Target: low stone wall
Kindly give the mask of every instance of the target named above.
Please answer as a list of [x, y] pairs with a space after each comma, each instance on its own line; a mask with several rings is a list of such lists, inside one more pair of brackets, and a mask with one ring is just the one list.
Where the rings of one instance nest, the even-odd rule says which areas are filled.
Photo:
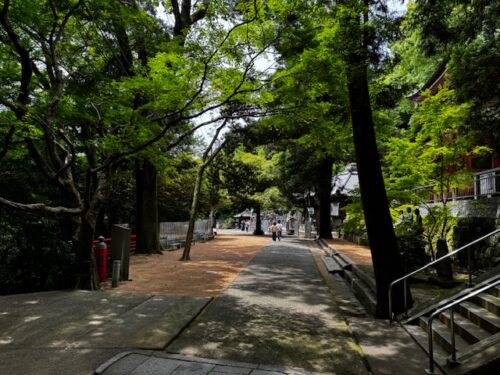
[[[457, 231], [469, 231], [467, 240], [459, 241], [458, 245], [463, 245], [468, 242], [492, 231], [500, 227], [500, 197], [491, 197], [474, 200], [466, 200], [451, 202], [450, 207], [453, 215], [459, 218], [458, 226], [462, 228]], [[476, 265], [480, 268], [489, 268], [500, 264], [500, 233], [487, 238], [483, 244], [474, 251], [474, 258]]]
[[358, 245], [369, 246], [369, 242], [365, 235], [356, 234], [352, 233], [343, 233], [342, 236], [342, 238], [346, 240], [354, 243]]
[[475, 199], [467, 200], [463, 200], [451, 202], [449, 203], [453, 216], [458, 217], [477, 217], [495, 219], [497, 224], [495, 225], [500, 226], [500, 198], [498, 195], [497, 197], [485, 198], [474, 200]]

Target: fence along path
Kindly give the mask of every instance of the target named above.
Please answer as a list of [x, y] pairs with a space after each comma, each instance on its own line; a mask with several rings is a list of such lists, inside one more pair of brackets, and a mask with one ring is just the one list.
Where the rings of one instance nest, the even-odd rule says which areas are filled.
[[[166, 248], [173, 247], [177, 247], [182, 245], [185, 241], [187, 233], [189, 222], [161, 222], [160, 225], [160, 237], [161, 241]], [[194, 241], [201, 240], [205, 240], [209, 239], [210, 233], [210, 220], [197, 220], [195, 223], [193, 238]]]

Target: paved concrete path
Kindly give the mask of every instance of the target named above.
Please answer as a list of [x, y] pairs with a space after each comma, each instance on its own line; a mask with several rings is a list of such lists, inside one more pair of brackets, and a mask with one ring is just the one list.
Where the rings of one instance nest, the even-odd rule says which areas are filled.
[[163, 349], [180, 331], [211, 299], [207, 297], [164, 297], [141, 294], [120, 293], [112, 291], [99, 292], [70, 291], [72, 292], [52, 292], [5, 296], [0, 296], [0, 374], [11, 375], [55, 375], [59, 374], [86, 375], [92, 374], [95, 368], [114, 355], [126, 349], [134, 348]]
[[392, 329], [385, 329], [384, 323], [370, 319], [342, 281], [322, 269], [323, 279], [313, 258], [318, 259], [320, 250], [308, 249], [310, 242], [289, 237], [265, 247], [222, 295], [213, 299], [206, 297], [162, 297], [144, 294], [119, 293], [115, 291], [87, 292], [82, 291], [41, 293], [0, 297], [0, 374], [17, 375], [35, 374], [40, 375], [90, 375], [94, 373], [101, 375], [183, 375], [205, 374], [288, 375], [311, 372], [332, 373], [340, 375], [369, 374], [359, 347], [353, 339], [352, 330], [357, 334], [374, 374], [414, 374], [407, 368], [415, 351], [414, 346], [400, 342]]
[[207, 358], [223, 359], [285, 367], [297, 367], [309, 371], [326, 372], [346, 375], [367, 373], [360, 351], [353, 338], [350, 331], [338, 309], [329, 289], [321, 277], [309, 250], [307, 241], [286, 238], [282, 241], [272, 243], [256, 256], [248, 266], [222, 295], [214, 299], [196, 321], [171, 344], [167, 348], [168, 352]]
[[320, 375], [317, 373], [312, 373], [296, 368], [281, 368], [274, 366], [217, 359], [210, 359], [179, 355], [155, 351], [150, 351], [134, 350], [136, 351], [124, 352], [117, 355], [96, 369], [95, 375], [206, 375]]
[[[319, 268], [345, 318], [363, 351], [371, 370], [374, 375], [391, 375], [395, 374], [414, 375], [421, 375], [428, 366], [428, 357], [403, 328], [397, 323], [389, 324], [387, 320], [374, 319], [370, 317], [339, 274], [328, 274], [324, 268]], [[327, 241], [331, 249], [340, 253], [352, 263], [357, 265], [369, 277], [374, 278], [370, 251], [369, 247], [354, 244], [344, 240], [333, 239]], [[316, 257], [320, 256], [318, 251], [314, 251]]]

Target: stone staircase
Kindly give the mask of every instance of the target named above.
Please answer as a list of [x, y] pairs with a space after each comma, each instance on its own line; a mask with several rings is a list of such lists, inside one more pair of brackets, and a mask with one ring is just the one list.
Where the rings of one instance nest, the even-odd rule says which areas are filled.
[[[500, 274], [479, 283], [472, 288], [462, 290], [451, 297], [446, 298], [419, 312], [402, 322], [403, 326], [427, 354], [429, 350], [428, 336], [430, 315], [439, 308], [464, 297], [473, 290], [481, 287], [490, 285], [489, 289], [453, 307], [456, 357], [456, 361], [452, 361], [452, 348], [451, 311], [447, 310], [439, 314], [434, 320], [432, 325], [433, 339], [433, 350], [434, 362], [442, 373], [451, 375], [468, 374], [478, 374], [484, 375], [500, 373], [500, 283]], [[435, 368], [434, 373], [440, 374]], [[495, 282], [499, 285], [492, 286]]]
[[[451, 323], [451, 314], [449, 310], [445, 311], [432, 321], [433, 339], [434, 373], [450, 375], [487, 375], [500, 374], [500, 284], [490, 288], [486, 291], [458, 304], [454, 309], [454, 322], [456, 357], [456, 362], [452, 362]], [[326, 241], [320, 239], [315, 242], [324, 252], [322, 259], [326, 269], [331, 273], [341, 275], [368, 312], [374, 312], [376, 300], [375, 293], [375, 282], [345, 255], [335, 251]], [[428, 354], [428, 324], [429, 316], [439, 308], [468, 294], [473, 289], [492, 284], [500, 280], [500, 267], [477, 279], [473, 288], [458, 287], [435, 301], [430, 301], [427, 305], [412, 310], [409, 318], [401, 322], [402, 326], [412, 337], [417, 344]]]

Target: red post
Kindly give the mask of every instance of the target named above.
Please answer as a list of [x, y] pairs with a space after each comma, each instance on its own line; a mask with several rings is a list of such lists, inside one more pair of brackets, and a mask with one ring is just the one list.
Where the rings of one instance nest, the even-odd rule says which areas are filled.
[[106, 279], [107, 261], [108, 252], [108, 248], [105, 242], [104, 237], [100, 236], [98, 239], [98, 242], [95, 247], [95, 252], [99, 281], [103, 283]]

